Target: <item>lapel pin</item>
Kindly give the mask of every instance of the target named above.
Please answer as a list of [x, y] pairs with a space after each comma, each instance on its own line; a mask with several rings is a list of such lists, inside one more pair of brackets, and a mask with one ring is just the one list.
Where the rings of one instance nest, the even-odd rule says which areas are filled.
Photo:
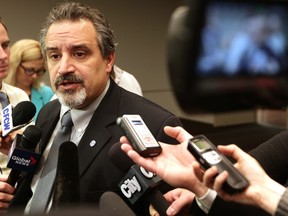
[[96, 141], [94, 140], [93, 139], [90, 143], [90, 147], [94, 147], [96, 145]]

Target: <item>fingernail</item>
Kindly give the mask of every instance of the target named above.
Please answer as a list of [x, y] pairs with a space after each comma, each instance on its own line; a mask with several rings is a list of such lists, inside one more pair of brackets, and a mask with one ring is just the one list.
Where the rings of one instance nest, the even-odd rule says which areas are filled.
[[175, 209], [171, 207], [168, 208], [166, 213], [168, 214], [166, 215], [175, 215]]

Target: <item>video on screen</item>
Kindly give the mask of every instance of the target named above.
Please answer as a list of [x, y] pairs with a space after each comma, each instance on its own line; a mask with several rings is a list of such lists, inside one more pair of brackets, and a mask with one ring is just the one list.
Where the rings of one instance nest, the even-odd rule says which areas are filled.
[[198, 76], [225, 76], [229, 77], [234, 76], [275, 76], [285, 73], [287, 69], [287, 50], [288, 26], [287, 22], [288, 18], [288, 8], [282, 5], [257, 3], [233, 1], [211, 1], [206, 10], [206, 17], [204, 26], [201, 33], [201, 44], [199, 56], [197, 63], [197, 72]]

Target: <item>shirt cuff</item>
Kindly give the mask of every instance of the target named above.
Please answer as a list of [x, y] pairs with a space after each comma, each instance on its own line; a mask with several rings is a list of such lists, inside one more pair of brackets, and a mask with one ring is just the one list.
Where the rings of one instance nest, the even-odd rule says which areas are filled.
[[207, 215], [217, 195], [217, 192], [213, 190], [209, 189], [208, 190], [204, 196], [200, 197], [201, 198], [196, 197], [196, 202], [201, 209], [202, 209]]
[[275, 216], [282, 216], [287, 215], [288, 209], [287, 202], [288, 204], [288, 189], [286, 189], [286, 190], [282, 196], [277, 207], [276, 211]]

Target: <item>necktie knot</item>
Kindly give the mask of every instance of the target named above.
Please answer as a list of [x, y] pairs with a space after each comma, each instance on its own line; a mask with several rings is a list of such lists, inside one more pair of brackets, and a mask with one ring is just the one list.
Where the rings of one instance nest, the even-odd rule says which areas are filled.
[[62, 127], [66, 127], [71, 128], [73, 126], [73, 122], [71, 116], [71, 112], [70, 110], [66, 112], [62, 117], [61, 121], [61, 125]]
[[2, 105], [3, 110], [7, 105], [9, 105], [9, 102], [6, 94], [2, 92], [0, 92], [0, 101]]

